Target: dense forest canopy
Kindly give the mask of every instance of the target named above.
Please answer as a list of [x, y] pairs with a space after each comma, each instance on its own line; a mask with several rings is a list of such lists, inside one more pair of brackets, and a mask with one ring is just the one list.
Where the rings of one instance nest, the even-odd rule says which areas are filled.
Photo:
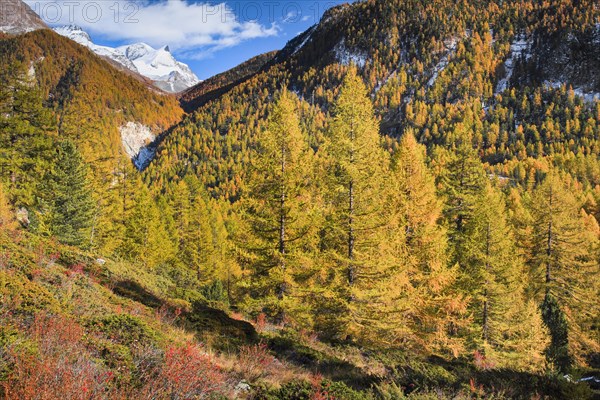
[[[281, 51], [260, 56], [183, 93], [179, 100], [155, 91], [76, 44], [47, 30], [0, 38], [0, 359], [0, 385], [6, 398], [29, 398], [36, 384], [26, 376], [49, 380], [56, 368], [66, 391], [84, 389], [65, 384], [83, 368], [94, 398], [196, 398], [244, 396], [248, 398], [355, 399], [445, 396], [592, 398], [594, 389], [578, 379], [598, 373], [600, 352], [600, 106], [600, 10], [592, 0], [513, 1], [371, 0], [331, 8], [319, 23], [288, 43]], [[160, 133], [155, 157], [144, 171], [137, 171], [125, 154], [118, 128], [129, 122], [141, 123]], [[81, 358], [69, 359], [48, 336], [63, 337]], [[60, 386], [49, 386], [44, 398], [60, 396]], [[248, 385], [241, 395], [236, 384]]]

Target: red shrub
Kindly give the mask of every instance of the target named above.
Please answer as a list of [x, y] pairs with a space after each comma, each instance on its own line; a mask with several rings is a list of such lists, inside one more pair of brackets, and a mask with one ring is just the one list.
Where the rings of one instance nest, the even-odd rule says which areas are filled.
[[277, 360], [270, 354], [266, 345], [262, 343], [251, 346], [243, 346], [240, 348], [239, 359], [239, 370], [245, 380], [254, 381], [259, 378], [268, 374], [270, 370]]
[[[71, 320], [61, 317], [50, 317], [43, 315], [37, 315], [28, 331], [30, 337], [37, 345], [37, 351], [27, 350], [20, 348], [9, 348], [7, 352], [11, 368], [8, 378], [3, 384], [4, 393], [7, 400], [16, 399], [59, 399], [63, 400], [90, 399], [108, 396], [112, 376], [100, 366], [94, 362], [92, 356], [82, 343], [83, 330], [80, 326]], [[115, 392], [112, 398], [118, 397]]]
[[313, 391], [311, 395], [310, 400], [331, 400], [330, 396], [326, 389], [323, 388], [323, 379], [320, 374], [316, 374], [311, 377], [311, 383]]
[[477, 350], [476, 350], [473, 355], [475, 367], [480, 370], [486, 370], [491, 369], [494, 367], [494, 363], [492, 361], [488, 360], [484, 353], [482, 353]]
[[262, 312], [256, 317], [255, 327], [258, 332], [262, 332], [264, 331], [267, 324], [266, 316], [264, 312], [263, 314]]
[[74, 274], [84, 274], [85, 264], [81, 263], [76, 263], [78, 264], [71, 265], [69, 268], [70, 271]]
[[217, 393], [224, 393], [225, 388], [226, 376], [207, 354], [203, 352], [199, 345], [189, 344], [182, 347], [171, 347], [166, 350], [164, 363], [158, 366], [155, 372], [146, 376], [152, 379], [147, 379], [144, 386], [138, 394], [138, 398], [175, 399], [203, 399]]

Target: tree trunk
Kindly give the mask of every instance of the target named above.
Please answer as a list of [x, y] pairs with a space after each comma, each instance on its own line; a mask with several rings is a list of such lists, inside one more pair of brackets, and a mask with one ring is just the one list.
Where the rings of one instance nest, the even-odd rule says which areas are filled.
[[278, 292], [278, 297], [280, 300], [284, 297], [286, 289], [285, 276], [285, 271], [286, 267], [285, 262], [285, 255], [286, 251], [285, 244], [285, 228], [286, 230], [285, 209], [286, 196], [285, 189], [285, 149], [282, 143], [281, 150], [281, 181], [280, 204], [279, 234], [279, 248], [278, 248], [280, 255], [280, 266], [282, 274], [282, 280]]
[[350, 182], [349, 187], [349, 210], [348, 225], [348, 256], [349, 260], [348, 275], [348, 282], [351, 287], [354, 283], [355, 277], [354, 254], [354, 242], [355, 242], [353, 221], [354, 217], [354, 193], [353, 182]]
[[[483, 314], [482, 329], [482, 334], [484, 342], [487, 342], [489, 338], [489, 302], [488, 295], [489, 279], [489, 275], [486, 278], [484, 292]], [[489, 264], [491, 232], [490, 225], [489, 221], [487, 225], [486, 240], [486, 258], [485, 269], [487, 274], [489, 274], [490, 264]]]
[[547, 237], [547, 246], [546, 253], [547, 257], [545, 281], [546, 285], [546, 293], [549, 293], [550, 289], [550, 283], [552, 279], [551, 274], [551, 268], [552, 246], [552, 228], [553, 230], [552, 218], [553, 194], [552, 189], [550, 189], [549, 209], [550, 215], [550, 220], [548, 224]]
[[[355, 280], [356, 272], [354, 262], [354, 246], [355, 242], [354, 229], [354, 181], [351, 179], [349, 183], [348, 192], [349, 200], [348, 217], [348, 257], [349, 261], [348, 272], [348, 280], [349, 286], [353, 286]], [[351, 145], [350, 156], [350, 163], [354, 164], [354, 142], [355, 138], [354, 129], [354, 125], [352, 122], [350, 132]]]

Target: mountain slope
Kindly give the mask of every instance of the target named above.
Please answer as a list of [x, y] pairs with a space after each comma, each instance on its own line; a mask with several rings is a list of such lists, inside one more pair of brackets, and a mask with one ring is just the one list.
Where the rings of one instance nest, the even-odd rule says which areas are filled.
[[110, 248], [117, 245], [123, 226], [122, 219], [140, 188], [133, 162], [143, 162], [149, 154], [145, 149], [154, 139], [180, 120], [183, 113], [175, 97], [149, 88], [133, 76], [118, 69], [86, 48], [46, 28], [18, 36], [0, 39], [0, 69], [7, 74], [13, 74], [12, 79], [27, 79], [36, 88], [44, 105], [53, 113], [56, 133], [59, 138], [69, 139], [75, 143], [88, 165], [97, 211], [94, 241], [99, 248]]
[[[148, 145], [181, 115], [175, 97], [152, 91], [86, 49], [48, 30], [0, 40], [1, 115], [2, 156], [0, 183], [0, 294], [5, 298], [0, 311], [0, 398], [28, 398], [33, 391], [51, 399], [90, 390], [100, 398], [189, 398], [210, 396], [203, 383], [217, 383], [231, 398], [466, 398], [470, 397], [591, 399], [600, 350], [598, 261], [600, 249], [600, 103], [579, 95], [595, 89], [594, 77], [573, 81], [596, 56], [576, 48], [595, 27], [598, 14], [587, 1], [387, 0], [371, 1], [336, 7], [277, 54], [261, 56], [181, 95], [182, 104], [196, 111]], [[74, 150], [38, 166], [31, 130], [43, 102], [57, 120], [41, 135], [71, 139], [83, 152], [94, 181], [94, 196], [85, 196], [85, 167]], [[31, 184], [30, 221], [17, 203], [14, 194], [31, 171], [44, 176]], [[547, 44], [561, 45], [571, 35], [562, 60], [546, 60], [547, 72], [540, 71]], [[134, 171], [124, 152], [143, 168], [156, 147], [157, 155], [141, 175]], [[81, 237], [75, 249], [60, 243], [72, 229]], [[224, 371], [207, 368], [206, 353], [214, 354]], [[588, 384], [565, 376], [573, 365], [578, 376], [592, 377]], [[95, 215], [70, 212], [97, 202]], [[188, 342], [181, 355], [170, 343]], [[34, 157], [18, 163], [21, 148]], [[555, 87], [554, 78], [576, 85]], [[323, 383], [320, 374], [337, 382]], [[279, 356], [275, 361], [266, 346]]]
[[0, 32], [11, 34], [20, 34], [36, 30], [49, 28], [41, 19], [30, 7], [20, 0], [3, 0], [0, 4]]
[[[61, 134], [73, 134], [83, 142], [91, 137], [96, 137], [111, 150], [105, 154], [124, 154], [119, 136], [118, 128], [130, 121], [138, 122], [150, 127], [158, 134], [176, 122], [181, 115], [181, 111], [174, 98], [151, 91], [141, 82], [129, 75], [117, 70], [110, 64], [76, 43], [49, 30], [34, 32], [0, 41], [0, 51], [3, 68], [16, 62], [28, 67], [32, 76], [39, 85], [48, 105], [58, 113]], [[101, 121], [105, 125], [104, 133], [97, 132], [94, 128]]]
[[278, 52], [274, 51], [256, 56], [245, 62], [229, 70], [214, 76], [186, 90], [179, 95], [183, 108], [187, 111], [193, 111], [210, 100], [218, 97], [223, 93], [255, 74], [268, 64]]
[[[148, 168], [148, 179], [164, 181], [190, 173], [203, 175], [206, 182], [218, 191], [231, 194], [238, 191], [247, 159], [242, 149], [252, 148], [255, 133], [263, 124], [270, 95], [284, 85], [296, 92], [313, 115], [314, 129], [318, 131], [343, 75], [351, 62], [358, 65], [371, 93], [384, 133], [396, 138], [406, 129], [415, 129], [419, 140], [430, 145], [448, 146], [454, 139], [456, 129], [472, 129], [474, 145], [479, 147], [486, 160], [493, 164], [509, 162], [520, 151], [531, 158], [556, 153], [556, 139], [553, 145], [537, 135], [517, 136], [516, 126], [529, 126], [539, 132], [548, 126], [547, 118], [564, 128], [557, 142], [565, 144], [572, 140], [586, 148], [595, 146], [583, 138], [585, 128], [597, 132], [597, 122], [590, 129], [586, 120], [596, 120], [590, 104], [576, 112], [579, 130], [566, 129], [567, 121], [561, 118], [557, 107], [549, 116], [545, 114], [544, 104], [538, 104], [539, 109], [520, 115], [518, 124], [513, 118], [520, 112], [513, 108], [519, 102], [532, 102], [531, 92], [544, 100], [568, 94], [545, 82], [558, 82], [577, 87], [585, 80], [585, 91], [574, 91], [576, 103], [591, 98], [598, 89], [597, 65], [600, 48], [597, 38], [599, 11], [590, 1], [540, 4], [530, 1], [522, 3], [492, 1], [455, 3], [448, 0], [438, 0], [424, 4], [419, 1], [379, 1], [372, 0], [332, 8], [325, 13], [320, 23], [291, 41], [265, 66], [227, 89], [214, 92], [214, 98], [207, 98], [202, 90], [191, 89], [183, 95], [184, 107], [200, 106], [193, 115], [184, 121], [158, 148], [158, 157]], [[529, 58], [512, 56], [511, 48], [522, 39], [533, 44]], [[563, 48], [560, 57], [551, 55], [553, 48]], [[504, 91], [496, 90], [504, 79]], [[572, 38], [568, 43], [560, 38]]]
[[198, 83], [199, 80], [186, 64], [177, 61], [170, 52], [168, 46], [157, 50], [144, 43], [138, 43], [116, 48], [94, 44], [89, 35], [78, 26], [71, 25], [53, 29], [58, 33], [73, 40], [82, 45], [87, 47], [95, 53], [119, 64], [132, 71], [150, 79], [155, 86], [167, 92], [176, 93], [186, 89]]

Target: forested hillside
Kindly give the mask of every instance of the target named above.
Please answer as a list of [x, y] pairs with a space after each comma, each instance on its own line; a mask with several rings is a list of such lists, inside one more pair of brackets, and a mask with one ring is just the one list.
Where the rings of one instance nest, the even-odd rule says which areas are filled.
[[[599, 397], [600, 367], [600, 96], [600, 9], [590, 0], [515, 1], [369, 0], [328, 9], [321, 21], [276, 53], [265, 53], [180, 95], [185, 117], [175, 98], [155, 92], [78, 45], [47, 30], [0, 38], [1, 77], [0, 100], [0, 299], [0, 392], [7, 398], [34, 398], [40, 387], [49, 388], [37, 398], [54, 398], [77, 392], [84, 398], [234, 398], [267, 399], [529, 398], [591, 399]], [[128, 144], [121, 128], [129, 123], [150, 127], [159, 136], [155, 157], [139, 172], [125, 155]], [[72, 354], [58, 346], [54, 338], [64, 338]]]
[[[34, 189], [56, 160], [56, 142], [68, 139], [75, 143], [89, 170], [86, 176], [89, 182], [94, 204], [92, 232], [86, 240], [90, 246], [111, 251], [118, 247], [125, 234], [123, 227], [130, 214], [130, 205], [142, 189], [137, 173], [124, 151], [121, 127], [131, 122], [142, 125], [159, 134], [178, 122], [183, 114], [175, 98], [154, 91], [133, 77], [114, 68], [82, 46], [49, 30], [45, 29], [14, 37], [8, 37], [0, 41], [2, 93], [4, 115], [2, 143], [4, 171], [11, 171], [12, 177], [7, 187], [12, 204], [32, 213], [36, 203]], [[14, 168], [24, 168], [23, 163], [28, 167], [20, 177]]]

